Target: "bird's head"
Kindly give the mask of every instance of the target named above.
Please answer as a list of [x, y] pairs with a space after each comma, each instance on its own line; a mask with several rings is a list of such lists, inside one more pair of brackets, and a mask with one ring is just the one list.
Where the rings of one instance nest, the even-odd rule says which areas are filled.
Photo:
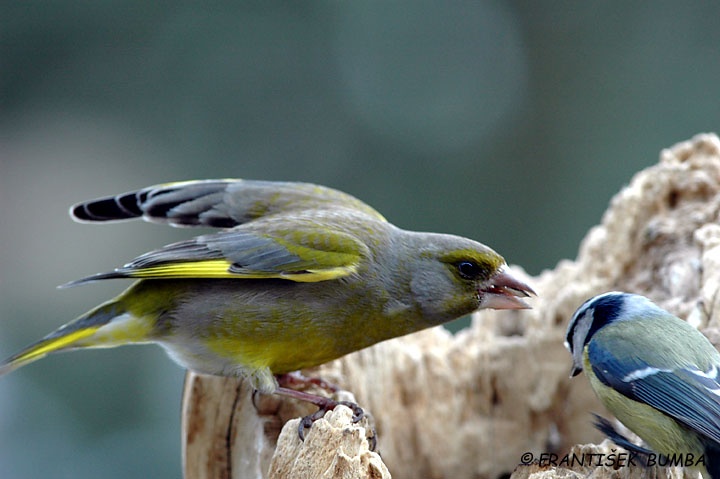
[[585, 347], [600, 329], [616, 321], [628, 321], [658, 314], [662, 315], [667, 314], [647, 298], [635, 294], [613, 291], [598, 295], [587, 300], [577, 309], [568, 325], [565, 342], [565, 346], [572, 355], [573, 361], [571, 376], [577, 376], [583, 369], [583, 352]]
[[439, 323], [451, 320], [480, 309], [525, 309], [531, 307], [521, 299], [535, 294], [531, 287], [518, 279], [511, 273], [503, 257], [487, 246], [468, 239], [450, 235], [424, 233], [426, 239], [413, 253], [416, 263], [413, 269], [410, 287], [415, 301], [425, 318], [430, 322]]

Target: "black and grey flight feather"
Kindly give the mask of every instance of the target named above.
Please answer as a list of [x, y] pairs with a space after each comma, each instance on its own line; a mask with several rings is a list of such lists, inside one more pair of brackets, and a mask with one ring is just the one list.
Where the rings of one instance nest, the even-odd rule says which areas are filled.
[[219, 179], [168, 183], [129, 192], [79, 203], [71, 207], [71, 217], [80, 222], [103, 222], [127, 220], [141, 217], [147, 221], [169, 224], [175, 226], [205, 226], [223, 228], [231, 228], [262, 217], [298, 211], [320, 209], [350, 209], [367, 215], [377, 220], [385, 220], [380, 214], [363, 202], [350, 195], [334, 189], [308, 183], [278, 182], [232, 179]]

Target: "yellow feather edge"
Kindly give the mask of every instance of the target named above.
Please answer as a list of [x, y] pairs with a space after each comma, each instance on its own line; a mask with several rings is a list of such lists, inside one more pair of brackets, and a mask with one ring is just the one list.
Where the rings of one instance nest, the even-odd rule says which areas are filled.
[[96, 326], [75, 331], [67, 335], [51, 339], [27, 350], [22, 353], [17, 357], [12, 359], [12, 363], [22, 363], [34, 360], [47, 354], [56, 351], [81, 339], [88, 337], [95, 333], [98, 328]]
[[136, 278], [186, 278], [229, 279], [269, 279], [273, 278], [291, 280], [297, 282], [317, 282], [335, 279], [347, 276], [357, 271], [357, 265], [353, 265], [315, 270], [304, 270], [296, 272], [281, 271], [277, 272], [251, 270], [238, 272], [230, 272], [229, 268], [233, 264], [225, 260], [208, 260], [203, 261], [176, 263], [171, 263], [143, 268], [127, 272], [128, 276]]

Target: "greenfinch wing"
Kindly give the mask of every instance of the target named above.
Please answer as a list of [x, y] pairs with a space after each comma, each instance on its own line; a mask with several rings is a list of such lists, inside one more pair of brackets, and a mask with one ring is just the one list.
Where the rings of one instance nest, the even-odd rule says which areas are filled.
[[315, 282], [340, 278], [355, 272], [367, 250], [367, 246], [350, 234], [327, 228], [304, 228], [300, 226], [289, 231], [265, 231], [229, 230], [213, 234], [199, 236], [193, 239], [175, 243], [145, 254], [112, 272], [95, 275], [64, 285], [69, 286], [102, 279], [121, 278], [235, 278], [258, 279], [273, 278], [286, 279], [298, 282]]
[[344, 277], [356, 271], [367, 246], [344, 230], [344, 223], [355, 221], [386, 221], [376, 210], [350, 195], [334, 189], [308, 183], [263, 181], [234, 179], [219, 179], [167, 183], [113, 196], [78, 203], [71, 208], [71, 217], [80, 222], [107, 222], [142, 218], [147, 221], [178, 226], [206, 226], [228, 229], [216, 234], [204, 235], [193, 239], [172, 244], [145, 254], [113, 272], [97, 274], [62, 286], [71, 286], [95, 280], [124, 277], [141, 278], [279, 278], [302, 282], [316, 282]]
[[327, 209], [349, 209], [366, 215], [376, 220], [384, 221], [383, 216], [365, 203], [350, 195], [334, 189], [308, 183], [263, 181], [234, 179], [220, 179], [177, 182], [158, 185], [130, 192], [79, 203], [71, 207], [70, 215], [78, 222], [105, 222], [126, 220], [141, 217], [147, 221], [169, 224], [173, 226], [203, 226], [230, 228], [264, 217], [306, 210]]

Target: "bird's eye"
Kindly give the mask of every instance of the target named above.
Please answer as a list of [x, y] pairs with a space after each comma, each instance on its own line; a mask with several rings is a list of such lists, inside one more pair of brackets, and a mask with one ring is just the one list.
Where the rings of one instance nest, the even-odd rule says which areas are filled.
[[482, 273], [482, 269], [477, 263], [470, 261], [462, 261], [457, 264], [457, 269], [460, 276], [466, 279], [475, 279], [479, 277]]

